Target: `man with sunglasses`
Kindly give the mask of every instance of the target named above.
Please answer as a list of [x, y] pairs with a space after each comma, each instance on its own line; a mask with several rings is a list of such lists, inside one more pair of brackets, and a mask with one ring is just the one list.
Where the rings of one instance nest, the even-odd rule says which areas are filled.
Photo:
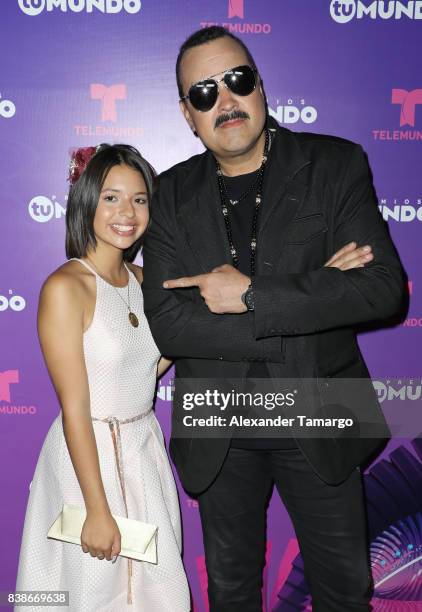
[[[360, 147], [342, 139], [310, 134], [296, 134], [278, 126], [268, 115], [262, 81], [246, 45], [222, 28], [210, 27], [195, 33], [180, 48], [176, 68], [181, 110], [192, 132], [202, 140], [206, 151], [162, 173], [152, 208], [152, 222], [144, 244], [144, 304], [154, 338], [163, 355], [176, 358], [176, 396], [178, 379], [312, 379], [331, 375], [369, 379], [369, 374], [359, 350], [353, 325], [392, 316], [399, 308], [404, 290], [403, 271], [373, 197], [367, 164]], [[274, 482], [295, 527], [315, 612], [342, 612], [370, 610], [370, 577], [360, 465], [388, 439], [388, 429], [381, 419], [380, 439], [358, 438], [342, 440], [297, 436], [259, 439], [255, 437], [213, 438], [175, 437], [174, 430], [185, 412], [175, 398], [170, 451], [185, 489], [198, 499], [203, 531], [211, 612], [259, 612], [262, 608], [261, 590], [265, 551], [266, 506]], [[369, 422], [381, 418], [373, 397], [365, 408]]]

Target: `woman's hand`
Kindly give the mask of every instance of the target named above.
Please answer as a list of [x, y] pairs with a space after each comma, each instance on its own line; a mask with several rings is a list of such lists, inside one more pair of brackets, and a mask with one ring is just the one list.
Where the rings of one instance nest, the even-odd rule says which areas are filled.
[[96, 557], [101, 560], [103, 559], [110, 560], [114, 557], [113, 562], [114, 562], [121, 550], [121, 535], [116, 522], [110, 512], [98, 514], [88, 512], [82, 529], [81, 538], [82, 549], [84, 553], [89, 552], [92, 557]]
[[157, 365], [157, 378], [159, 378], [169, 369], [173, 362], [165, 357], [161, 357]]
[[334, 254], [324, 265], [324, 267], [335, 267], [343, 271], [351, 269], [364, 267], [365, 264], [370, 262], [373, 259], [372, 248], [368, 245], [358, 248], [356, 242], [351, 242]]

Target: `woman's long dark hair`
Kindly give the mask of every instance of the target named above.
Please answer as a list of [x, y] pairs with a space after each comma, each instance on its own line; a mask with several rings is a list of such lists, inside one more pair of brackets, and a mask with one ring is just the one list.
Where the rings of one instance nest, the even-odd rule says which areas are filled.
[[[79, 178], [70, 188], [68, 198], [66, 216], [66, 238], [65, 245], [67, 259], [85, 257], [89, 249], [95, 249], [97, 243], [94, 232], [94, 218], [103, 184], [110, 169], [116, 165], [126, 165], [140, 172], [146, 184], [149, 206], [151, 206], [152, 196], [154, 190], [156, 174], [152, 166], [144, 159], [136, 148], [130, 145], [122, 144], [111, 145], [103, 143], [90, 160]], [[127, 249], [123, 251], [123, 259], [132, 263], [141, 248], [143, 235]]]

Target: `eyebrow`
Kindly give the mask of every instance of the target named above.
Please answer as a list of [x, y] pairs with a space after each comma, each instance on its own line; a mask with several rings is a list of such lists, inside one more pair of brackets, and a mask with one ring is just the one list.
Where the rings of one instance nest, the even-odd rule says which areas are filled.
[[[105, 188], [107, 189], [103, 189], [100, 193], [104, 193], [105, 192], [110, 191], [118, 193], [121, 193], [121, 190], [117, 189], [109, 188]], [[147, 195], [147, 192], [145, 192], [141, 191], [143, 192], [138, 192], [133, 195]]]

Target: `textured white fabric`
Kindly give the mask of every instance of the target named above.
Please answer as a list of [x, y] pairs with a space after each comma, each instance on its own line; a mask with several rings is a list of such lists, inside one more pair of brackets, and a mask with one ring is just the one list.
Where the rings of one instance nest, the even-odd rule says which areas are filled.
[[[69, 610], [73, 612], [119, 612], [123, 610], [146, 612], [187, 612], [190, 608], [189, 590], [180, 554], [182, 545], [179, 503], [175, 483], [164, 445], [163, 434], [153, 410], [146, 417], [120, 426], [125, 484], [129, 517], [158, 525], [158, 565], [132, 560], [132, 581], [133, 603], [127, 604], [128, 580], [128, 560], [118, 556], [116, 563], [91, 557], [78, 545], [47, 539], [46, 534], [65, 503], [84, 506], [84, 501], [64, 438], [61, 412], [53, 422], [42, 447], [30, 489], [21, 546], [16, 590], [69, 590], [71, 607], [16, 606], [15, 610], [26, 612], [33, 610]], [[148, 411], [152, 404], [156, 381], [156, 369], [159, 353], [151, 334], [143, 310], [143, 298], [141, 288], [133, 273], [129, 271], [130, 306], [139, 318], [139, 327], [135, 328], [129, 323], [127, 307], [119, 294], [127, 301], [128, 288], [115, 289], [91, 270], [96, 275], [97, 299], [92, 323], [84, 335], [84, 351], [90, 391], [92, 417], [103, 418], [111, 415], [123, 420]], [[111, 434], [107, 423], [93, 421], [103, 483], [111, 513], [126, 516]]]

